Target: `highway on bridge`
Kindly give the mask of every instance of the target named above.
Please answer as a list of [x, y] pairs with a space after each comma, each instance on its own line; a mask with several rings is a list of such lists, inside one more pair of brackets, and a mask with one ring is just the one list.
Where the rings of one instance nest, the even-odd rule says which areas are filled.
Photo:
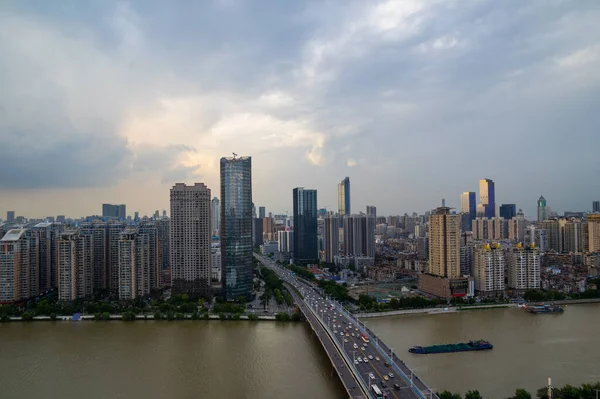
[[[282, 280], [296, 288], [303, 295], [303, 299], [294, 294], [294, 298], [300, 307], [305, 316], [320, 320], [321, 327], [325, 326], [329, 336], [333, 336], [337, 349], [345, 359], [345, 363], [350, 365], [355, 379], [359, 380], [363, 392], [367, 390], [370, 398], [384, 397], [400, 399], [425, 398], [438, 398], [435, 394], [372, 332], [368, 329], [337, 302], [322, 296], [319, 288], [301, 279], [294, 277], [289, 270], [282, 268], [270, 259], [262, 257], [258, 257], [265, 266], [275, 271]], [[381, 396], [374, 394], [377, 390], [381, 391]], [[331, 354], [330, 349], [326, 347], [326, 351]], [[378, 387], [373, 390], [373, 385]]]

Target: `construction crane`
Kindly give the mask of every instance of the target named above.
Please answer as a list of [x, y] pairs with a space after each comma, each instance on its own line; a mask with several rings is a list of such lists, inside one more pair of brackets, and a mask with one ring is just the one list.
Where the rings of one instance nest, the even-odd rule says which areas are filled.
[[237, 156], [238, 155], [234, 152], [232, 153], [233, 155], [234, 160]]

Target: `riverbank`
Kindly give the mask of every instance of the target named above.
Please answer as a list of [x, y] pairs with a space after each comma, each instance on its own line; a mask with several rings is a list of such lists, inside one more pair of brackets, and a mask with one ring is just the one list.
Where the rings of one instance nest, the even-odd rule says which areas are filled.
[[[26, 320], [20, 317], [11, 317], [5, 322], [20, 322], [43, 321], [96, 321], [112, 321], [116, 320], [121, 321], [152, 320], [156, 320], [155, 316], [151, 314], [145, 315], [135, 315], [135, 319], [122, 320], [125, 318], [120, 314], [113, 314], [101, 320], [97, 319], [95, 315], [81, 315], [78, 319], [74, 319], [73, 316], [61, 316], [57, 315], [56, 317], [44, 316], [37, 316]], [[193, 318], [191, 314], [187, 314], [180, 318], [169, 320], [163, 317], [159, 320], [164, 321], [170, 321], [193, 320], [193, 321], [204, 320], [239, 321], [239, 320], [252, 321], [275, 321], [294, 322], [298, 320], [278, 320], [277, 316], [273, 315], [258, 315], [254, 318], [248, 315], [239, 315], [239, 318], [224, 318], [220, 315], [213, 314], [209, 314], [207, 318]]]
[[[356, 313], [355, 316], [359, 318], [369, 318], [417, 314], [425, 314], [429, 315], [455, 313], [460, 311], [479, 310], [485, 309], [516, 308], [520, 305], [512, 303], [505, 304], [474, 305], [465, 305], [458, 307], [440, 307], [432, 308], [410, 309], [399, 310], [383, 312], [363, 313]], [[551, 302], [557, 305], [574, 305], [583, 304], [600, 303], [600, 298], [591, 298], [589, 299], [563, 300]]]

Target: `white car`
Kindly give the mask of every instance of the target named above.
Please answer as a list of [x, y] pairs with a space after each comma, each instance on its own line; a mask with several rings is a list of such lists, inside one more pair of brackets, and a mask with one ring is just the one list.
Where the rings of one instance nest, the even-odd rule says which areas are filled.
[[358, 360], [354, 360], [354, 364], [357, 365], [359, 364]]
[[369, 373], [370, 380], [371, 379], [375, 379], [375, 377], [373, 373]]
[[359, 357], [358, 360], [358, 362], [362, 363], [363, 359], [362, 361], [362, 358]]
[[340, 334], [343, 338], [344, 334], [343, 331], [342, 333], [341, 331]]
[[373, 356], [371, 355], [368, 356], [369, 360], [373, 360]]
[[353, 344], [354, 349], [357, 349], [358, 347], [356, 343]]
[[366, 356], [363, 360], [365, 362], [363, 363], [368, 363], [368, 360]]

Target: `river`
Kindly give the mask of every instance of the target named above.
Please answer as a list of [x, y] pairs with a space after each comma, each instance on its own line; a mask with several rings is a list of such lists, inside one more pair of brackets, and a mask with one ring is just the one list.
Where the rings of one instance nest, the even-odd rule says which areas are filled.
[[[600, 381], [600, 304], [566, 306], [564, 314], [531, 315], [519, 308], [508, 308], [464, 311], [457, 313], [434, 315], [411, 315], [365, 319], [367, 325], [414, 370], [416, 374], [434, 390], [447, 390], [464, 394], [468, 389], [478, 389], [485, 398], [506, 398], [514, 394], [515, 388], [525, 388], [535, 395], [535, 391], [546, 384], [549, 376], [555, 386], [574, 385]], [[463, 342], [470, 340], [482, 339], [489, 340], [495, 347], [490, 351], [428, 355], [415, 355], [407, 352], [409, 347], [415, 345], [430, 345]]]
[[[212, 321], [60, 322], [0, 323], [0, 397], [4, 399], [43, 398], [129, 399], [246, 398], [345, 398], [345, 392], [337, 377], [331, 375], [331, 364], [306, 324], [268, 322]], [[488, 399], [507, 398], [519, 387], [533, 391], [546, 383], [551, 376], [555, 385], [573, 384], [600, 381], [600, 304], [568, 306], [562, 315], [530, 315], [519, 309], [475, 310], [443, 315], [411, 315], [366, 319], [366, 324], [382, 337], [419, 376], [434, 389], [464, 392], [469, 389], [477, 389]], [[489, 340], [495, 345], [492, 351], [421, 356], [406, 353], [410, 346], [460, 342], [480, 338]]]

